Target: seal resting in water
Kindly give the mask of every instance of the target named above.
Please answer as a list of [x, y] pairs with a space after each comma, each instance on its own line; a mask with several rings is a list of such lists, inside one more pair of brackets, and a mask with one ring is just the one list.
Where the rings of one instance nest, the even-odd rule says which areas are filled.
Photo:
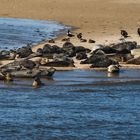
[[42, 83], [39, 77], [37, 77], [39, 76], [35, 77], [34, 82], [33, 80], [32, 86], [36, 88], [41, 86], [42, 84]]
[[113, 73], [118, 73], [119, 71], [120, 70], [118, 65], [111, 65], [107, 68], [108, 72]]

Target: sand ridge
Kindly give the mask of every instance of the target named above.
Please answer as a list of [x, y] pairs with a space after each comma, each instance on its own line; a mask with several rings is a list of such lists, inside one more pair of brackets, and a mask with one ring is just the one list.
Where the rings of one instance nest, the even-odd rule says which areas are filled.
[[136, 27], [140, 25], [139, 11], [140, 7], [140, 2], [137, 0], [135, 0], [133, 4], [131, 0], [126, 1], [122, 0], [117, 1], [115, 0], [72, 0], [68, 1], [64, 0], [24, 0], [0, 0], [1, 4], [0, 5], [0, 17], [10, 17], [27, 18], [38, 19], [53, 20], [64, 23], [65, 24], [74, 26], [78, 27], [83, 31], [88, 32], [92, 32], [94, 36], [95, 35], [99, 34], [100, 35], [104, 34], [105, 35], [111, 35], [118, 32], [121, 28], [124, 28], [128, 30], [133, 33], [134, 32]]

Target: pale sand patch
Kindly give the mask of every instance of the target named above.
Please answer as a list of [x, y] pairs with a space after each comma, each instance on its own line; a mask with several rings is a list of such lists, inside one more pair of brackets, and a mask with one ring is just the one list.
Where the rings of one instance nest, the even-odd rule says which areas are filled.
[[13, 60], [1, 60], [0, 63], [0, 67], [1, 67], [8, 64], [13, 62]]
[[[79, 38], [78, 40], [76, 36], [72, 38], [70, 38], [70, 42], [75, 46], [82, 46], [90, 49], [93, 50], [96, 46], [101, 44], [102, 45], [106, 45], [104, 46], [110, 45], [116, 43], [120, 43], [124, 41], [119, 40], [122, 38], [121, 35], [115, 34], [117, 35], [108, 36], [110, 35], [106, 36], [99, 36], [93, 37], [92, 34], [88, 33], [86, 33], [84, 34], [83, 32], [83, 38], [88, 40], [86, 41], [88, 42], [80, 42]], [[61, 37], [55, 40], [55, 43], [52, 43], [44, 42], [40, 44], [33, 47], [33, 51], [35, 52], [38, 48], [44, 48], [42, 47], [46, 44], [55, 45], [59, 45], [57, 46], [62, 47], [65, 42], [61, 42], [63, 41], [61, 40], [67, 36], [63, 36], [65, 37]], [[131, 34], [129, 35], [131, 36], [124, 40], [127, 41], [136, 41], [139, 46], [140, 42], [140, 37], [136, 34]], [[92, 39], [96, 41], [96, 43], [88, 43], [89, 38], [90, 39]], [[80, 32], [76, 31], [78, 30], [74, 31], [75, 36], [76, 34]]]
[[114, 2], [124, 4], [140, 4], [140, 0], [112, 0], [112, 2]]

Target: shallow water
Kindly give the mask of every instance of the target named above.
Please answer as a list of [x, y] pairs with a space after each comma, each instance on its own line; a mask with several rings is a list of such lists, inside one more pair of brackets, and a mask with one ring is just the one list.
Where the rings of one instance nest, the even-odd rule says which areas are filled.
[[8, 84], [9, 83], [0, 82], [0, 139], [5, 140], [13, 140], [17, 139], [24, 140], [54, 140], [52, 139], [59, 140], [63, 139], [66, 140], [113, 140], [133, 140], [138, 140], [140, 137], [140, 88], [140, 70], [122, 70], [119, 75], [112, 77], [105, 72], [95, 71], [91, 71], [77, 70], [75, 71], [57, 72], [52, 79], [42, 79], [45, 85], [41, 88], [35, 89], [31, 87], [32, 80], [26, 80], [16, 79], [14, 83]]
[[26, 19], [10, 18], [0, 18], [0, 48], [3, 49], [7, 48], [8, 49], [14, 49], [30, 44], [34, 45], [45, 40], [56, 38], [59, 35], [65, 33], [66, 30], [71, 27], [65, 26], [56, 22], [51, 21], [37, 20]]

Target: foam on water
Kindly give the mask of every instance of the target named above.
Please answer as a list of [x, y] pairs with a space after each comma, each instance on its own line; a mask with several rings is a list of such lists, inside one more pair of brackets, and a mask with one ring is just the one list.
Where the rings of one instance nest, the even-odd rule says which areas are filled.
[[37, 44], [42, 41], [50, 39], [55, 38], [59, 35], [66, 32], [65, 31], [71, 27], [65, 26], [63, 25], [53, 21], [35, 20], [27, 19], [9, 18], [0, 18], [0, 46], [3, 50], [3, 48], [12, 49], [21, 47], [29, 43], [33, 44], [33, 45]]

